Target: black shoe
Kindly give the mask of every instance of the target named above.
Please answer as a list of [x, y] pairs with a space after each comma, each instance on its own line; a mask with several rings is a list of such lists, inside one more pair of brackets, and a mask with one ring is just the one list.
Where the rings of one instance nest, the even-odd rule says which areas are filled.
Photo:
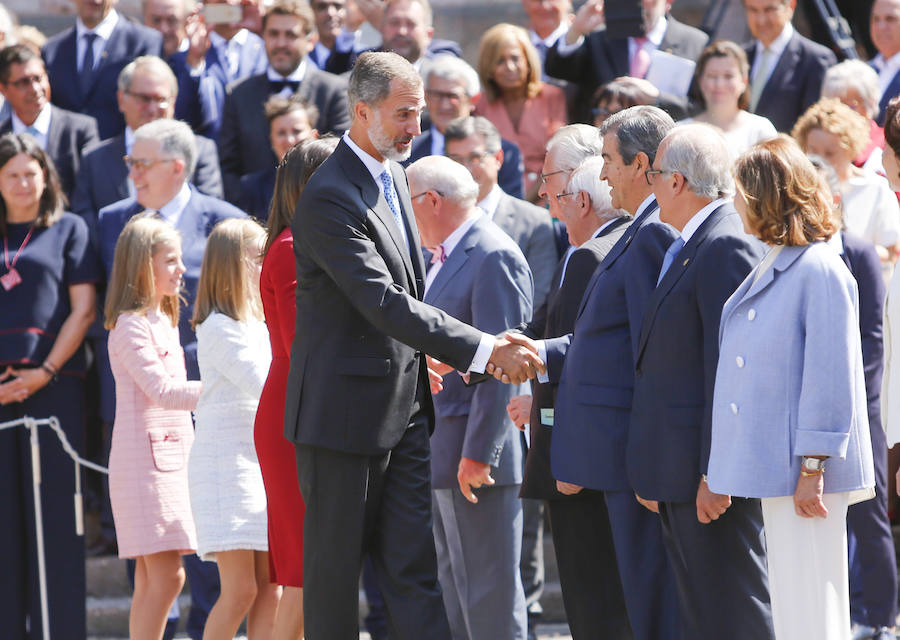
[[114, 556], [118, 555], [117, 540], [101, 535], [95, 542], [86, 549], [86, 556], [91, 557]]

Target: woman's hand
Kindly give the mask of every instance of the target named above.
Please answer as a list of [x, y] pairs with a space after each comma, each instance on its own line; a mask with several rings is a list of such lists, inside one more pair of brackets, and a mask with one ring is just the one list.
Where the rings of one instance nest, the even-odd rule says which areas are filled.
[[807, 518], [819, 517], [826, 518], [828, 511], [823, 502], [824, 486], [824, 474], [813, 475], [805, 477], [801, 474], [798, 480], [794, 496], [794, 504], [797, 515]]
[[10, 367], [0, 376], [0, 380], [6, 380], [0, 386], [0, 404], [8, 404], [23, 401], [48, 384], [51, 379], [51, 375], [41, 368], [29, 369], [15, 369]]
[[532, 395], [519, 395], [511, 398], [507, 406], [507, 412], [510, 418], [513, 422], [520, 430], [524, 430], [524, 426], [529, 422], [532, 403]]

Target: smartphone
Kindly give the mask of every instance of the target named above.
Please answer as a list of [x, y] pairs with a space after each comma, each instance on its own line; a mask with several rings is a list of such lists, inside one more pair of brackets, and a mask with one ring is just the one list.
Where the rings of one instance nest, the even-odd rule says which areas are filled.
[[641, 37], [646, 35], [644, 25], [642, 5], [641, 0], [604, 0], [604, 10], [607, 33], [613, 34], [617, 37]]
[[205, 4], [202, 10], [205, 22], [209, 25], [216, 24], [236, 24], [241, 22], [243, 18], [243, 9], [241, 5], [219, 4]]

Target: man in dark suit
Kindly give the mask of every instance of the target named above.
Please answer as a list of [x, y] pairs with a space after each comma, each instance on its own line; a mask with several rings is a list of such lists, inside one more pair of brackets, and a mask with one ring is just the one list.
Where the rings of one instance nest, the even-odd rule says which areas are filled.
[[316, 105], [320, 116], [314, 126], [320, 133], [330, 132], [340, 135], [349, 125], [345, 81], [318, 69], [305, 59], [314, 42], [314, 18], [308, 4], [299, 0], [279, 0], [267, 10], [263, 20], [263, 32], [268, 60], [268, 67], [265, 73], [252, 76], [229, 87], [225, 100], [223, 120], [219, 140], [220, 161], [225, 182], [225, 195], [228, 200], [235, 203], [240, 201], [240, 180], [241, 176], [275, 165], [277, 161], [268, 142], [268, 133], [264, 105], [269, 96], [276, 94], [287, 95], [295, 93]]
[[[444, 132], [448, 124], [454, 119], [471, 115], [474, 105], [474, 100], [480, 92], [478, 73], [462, 59], [452, 56], [440, 56], [429, 64], [425, 78], [425, 100], [430, 122], [430, 127], [414, 140], [410, 157], [404, 166], [429, 155], [444, 155]], [[498, 184], [503, 191], [512, 197], [521, 199], [523, 195], [523, 162], [518, 145], [501, 138], [501, 148], [503, 152], [503, 161], [498, 174]]]
[[884, 126], [885, 111], [890, 100], [900, 94], [900, 45], [900, 0], [876, 0], [871, 11], [870, 20], [871, 36], [878, 53], [870, 62], [879, 75], [879, 87], [881, 91], [879, 102], [879, 112], [876, 120], [880, 126]]
[[723, 304], [763, 256], [763, 246], [745, 233], [742, 221], [728, 200], [734, 192], [727, 144], [720, 133], [702, 125], [684, 125], [666, 135], [648, 176], [660, 208], [660, 219], [674, 227], [680, 234], [667, 250], [654, 289], [649, 298], [635, 352], [635, 382], [626, 459], [628, 476], [641, 503], [659, 513], [671, 568], [675, 576], [686, 638], [774, 639], [769, 594], [760, 500], [712, 494], [705, 480], [709, 452], [714, 381], [718, 357], [719, 320]]
[[307, 637], [338, 639], [358, 638], [358, 583], [362, 558], [369, 553], [387, 607], [392, 639], [451, 638], [439, 588], [432, 531], [428, 440], [434, 417], [424, 357], [425, 352], [461, 371], [482, 372], [489, 360], [510, 371], [518, 384], [544, 368], [533, 352], [477, 330], [422, 302], [425, 274], [408, 186], [399, 160], [408, 156], [413, 137], [420, 132], [418, 118], [424, 101], [421, 80], [408, 61], [393, 53], [366, 53], [361, 55], [349, 79], [352, 125], [333, 154], [320, 166], [302, 192], [293, 221], [298, 282], [305, 283], [297, 290], [297, 332], [292, 346], [284, 434], [296, 447], [300, 487], [306, 506], [304, 533], [304, 606]]
[[[517, 433], [506, 414], [506, 404], [518, 389], [492, 380], [468, 387], [457, 374], [443, 379], [443, 389], [434, 396], [435, 430], [431, 437], [431, 464], [434, 531], [440, 581], [452, 635], [458, 638], [523, 638], [527, 628], [525, 596], [519, 570], [522, 535], [522, 506], [518, 497], [523, 461]], [[519, 247], [475, 206], [478, 187], [465, 167], [438, 155], [415, 162], [407, 169], [411, 193], [425, 193], [412, 202], [423, 245], [435, 256], [427, 273], [424, 300], [456, 318], [494, 335], [528, 320], [532, 314], [532, 275]]]
[[534, 301], [537, 306], [542, 305], [547, 295], [557, 260], [550, 215], [546, 211], [526, 201], [509, 196], [499, 187], [498, 177], [503, 158], [500, 136], [495, 126], [486, 119], [479, 116], [470, 116], [452, 121], [445, 130], [445, 155], [466, 166], [479, 186], [478, 205], [487, 215], [519, 245], [529, 264], [534, 280]]
[[747, 23], [754, 40], [744, 46], [750, 65], [750, 111], [769, 119], [779, 132], [789, 133], [797, 119], [808, 107], [820, 98], [825, 71], [837, 62], [834, 53], [825, 47], [813, 42], [797, 33], [791, 24], [796, 0], [744, 0]]
[[0, 91], [10, 107], [10, 115], [0, 119], [0, 134], [12, 132], [18, 134], [27, 133], [35, 137], [53, 161], [60, 179], [62, 188], [67, 197], [71, 197], [84, 148], [98, 141], [97, 125], [93, 118], [55, 107], [50, 104], [50, 86], [42, 59], [31, 49], [23, 45], [13, 45], [0, 51]]
[[[642, 0], [644, 11], [644, 37], [615, 37], [604, 29], [596, 30], [604, 22], [603, 3], [599, 0], [588, 0], [579, 10], [565, 37], [559, 39], [554, 47], [547, 52], [546, 69], [549, 76], [578, 84], [578, 89], [574, 119], [580, 122], [592, 123], [591, 104], [593, 96], [598, 87], [620, 76], [646, 77], [653, 52], [660, 51], [690, 60], [696, 61], [708, 41], [708, 36], [698, 29], [682, 24], [667, 14], [674, 0]], [[669, 96], [669, 100], [684, 110], [688, 101]]]
[[[165, 62], [154, 56], [144, 56], [128, 64], [120, 74], [117, 93], [119, 108], [126, 122], [125, 131], [86, 150], [71, 201], [71, 209], [87, 220], [92, 232], [96, 233], [98, 212], [105, 206], [135, 195], [123, 157], [130, 154], [136, 130], [149, 122], [163, 118], [172, 118], [177, 86], [174, 76]], [[215, 145], [210, 139], [195, 135], [196, 158], [189, 181], [202, 193], [219, 198], [223, 195], [222, 182]]]
[[50, 38], [41, 50], [50, 80], [53, 103], [59, 107], [94, 117], [97, 123], [101, 140], [121, 133], [125, 125], [116, 100], [117, 79], [122, 68], [138, 56], [162, 54], [162, 37], [157, 31], [137, 24], [119, 14], [114, 8], [118, 0], [104, 0], [100, 2], [88, 0], [75, 0], [78, 13], [74, 26]]

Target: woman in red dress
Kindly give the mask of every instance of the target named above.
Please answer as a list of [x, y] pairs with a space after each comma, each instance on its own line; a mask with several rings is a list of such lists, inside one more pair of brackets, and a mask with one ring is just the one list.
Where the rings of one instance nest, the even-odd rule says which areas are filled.
[[272, 350], [271, 366], [261, 396], [255, 422], [254, 438], [266, 492], [267, 504], [270, 581], [285, 586], [276, 616], [274, 637], [279, 640], [298, 640], [303, 637], [302, 583], [302, 539], [304, 507], [298, 484], [294, 446], [283, 437], [283, 422], [290, 349], [294, 337], [296, 308], [295, 293], [296, 281], [293, 242], [290, 226], [295, 206], [303, 187], [317, 167], [331, 154], [339, 141], [335, 138], [324, 138], [304, 141], [288, 151], [278, 168], [273, 201], [268, 221], [268, 234], [260, 279], [260, 292]]

